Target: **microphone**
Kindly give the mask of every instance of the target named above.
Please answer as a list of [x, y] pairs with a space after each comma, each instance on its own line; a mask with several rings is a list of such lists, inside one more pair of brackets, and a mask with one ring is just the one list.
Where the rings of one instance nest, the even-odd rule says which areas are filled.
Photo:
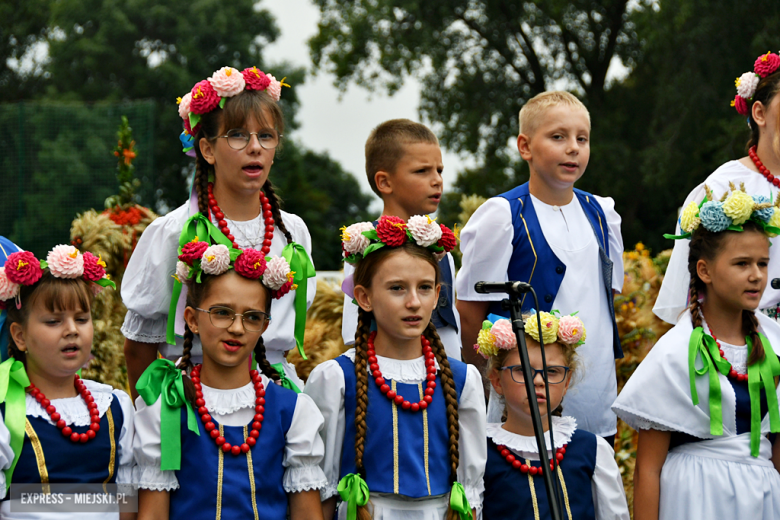
[[780, 278], [775, 278], [771, 280], [771, 285], [772, 289], [779, 290], [780, 288]]
[[[476, 283], [474, 287], [476, 292], [485, 294], [490, 293], [505, 293], [511, 295], [520, 295], [531, 291], [532, 289], [531, 284], [519, 281], [495, 282], [489, 282], [481, 281]], [[780, 279], [777, 279], [779, 285], [780, 283]]]

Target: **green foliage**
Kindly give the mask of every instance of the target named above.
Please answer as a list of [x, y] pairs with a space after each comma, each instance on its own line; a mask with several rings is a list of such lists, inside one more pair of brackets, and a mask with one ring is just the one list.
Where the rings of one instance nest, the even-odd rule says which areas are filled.
[[113, 152], [117, 158], [117, 180], [119, 183], [119, 193], [108, 197], [104, 203], [106, 208], [128, 205], [135, 202], [135, 191], [140, 187], [141, 183], [134, 175], [135, 167], [132, 162], [136, 158], [135, 143], [132, 136], [132, 129], [126, 116], [122, 114], [120, 128], [117, 133], [118, 143]]

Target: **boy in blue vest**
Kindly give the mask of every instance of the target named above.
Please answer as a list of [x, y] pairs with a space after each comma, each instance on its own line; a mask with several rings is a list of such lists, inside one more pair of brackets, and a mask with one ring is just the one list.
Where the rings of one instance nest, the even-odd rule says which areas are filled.
[[[536, 292], [540, 311], [558, 310], [563, 315], [577, 313], [588, 326], [588, 340], [578, 353], [582, 363], [580, 380], [571, 387], [563, 402], [563, 414], [575, 417], [580, 428], [614, 441], [616, 417], [609, 408], [616, 397], [615, 359], [623, 357], [614, 314], [613, 293], [622, 291], [623, 276], [621, 218], [615, 211], [613, 199], [593, 195], [574, 188], [574, 183], [583, 175], [589, 160], [590, 119], [587, 109], [577, 98], [566, 92], [545, 92], [529, 100], [520, 112], [518, 147], [521, 157], [529, 163], [530, 181], [489, 200], [475, 212], [461, 233], [462, 266], [457, 278], [458, 310], [462, 318], [463, 358], [479, 366], [485, 362], [472, 350], [483, 321], [489, 313], [509, 317], [509, 312], [501, 308], [500, 302], [506, 294], [477, 294], [473, 285], [479, 281], [522, 281], [530, 283]], [[523, 312], [528, 313], [535, 307], [532, 295], [525, 294], [522, 301]], [[488, 421], [496, 422], [495, 406], [489, 406]]]
[[[384, 122], [371, 131], [365, 146], [366, 172], [371, 189], [383, 200], [383, 215], [400, 217], [406, 221], [413, 215], [427, 215], [436, 211], [441, 199], [443, 184], [442, 178], [443, 162], [438, 140], [431, 130], [424, 125], [405, 119], [395, 119]], [[454, 305], [453, 286], [455, 269], [452, 255], [448, 253], [439, 263], [442, 275], [442, 285], [438, 304], [432, 315], [432, 320], [444, 345], [448, 357], [461, 360], [460, 319]], [[358, 307], [352, 302], [352, 295], [346, 294], [344, 301], [342, 335], [345, 345], [354, 344]], [[350, 278], [355, 269], [345, 262], [344, 269], [345, 278]]]

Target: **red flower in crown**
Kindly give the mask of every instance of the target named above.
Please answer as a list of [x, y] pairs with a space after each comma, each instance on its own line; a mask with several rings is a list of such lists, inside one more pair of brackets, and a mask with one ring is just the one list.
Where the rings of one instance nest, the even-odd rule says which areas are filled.
[[95, 256], [89, 252], [83, 253], [84, 278], [89, 281], [93, 282], [101, 279], [106, 275], [105, 267], [106, 265], [101, 258]]
[[183, 262], [192, 267], [194, 260], [200, 260], [204, 252], [209, 246], [207, 242], [197, 241], [197, 236], [196, 239], [186, 244], [182, 247], [182, 251], [178, 258]]
[[289, 293], [293, 285], [292, 280], [289, 280], [281, 286], [278, 290], [271, 290], [273, 300], [274, 299], [279, 299], [286, 294]]
[[39, 260], [30, 251], [14, 252], [8, 256], [5, 265], [5, 273], [8, 280], [13, 283], [21, 285], [31, 285], [37, 282], [43, 275]]
[[241, 71], [246, 83], [246, 90], [258, 90], [262, 91], [266, 89], [270, 83], [270, 80], [264, 72], [256, 68], [258, 67], [252, 67]]
[[737, 95], [732, 103], [734, 107], [739, 114], [744, 116], [748, 114], [748, 109], [747, 102], [741, 96]]
[[437, 246], [443, 247], [446, 252], [450, 252], [455, 248], [457, 244], [457, 240], [452, 230], [443, 224], [440, 224], [442, 235], [440, 239], [437, 243]]
[[197, 114], [205, 114], [215, 109], [219, 104], [221, 99], [211, 84], [208, 80], [202, 80], [193, 87], [191, 93], [192, 97], [190, 107], [190, 112]]
[[250, 279], [259, 279], [264, 273], [266, 269], [266, 260], [261, 251], [249, 248], [244, 250], [236, 259], [234, 263], [234, 268], [237, 274]]
[[184, 120], [184, 127], [188, 134], [194, 137], [200, 129], [201, 127], [201, 123], [198, 123], [193, 129], [191, 126], [188, 118]]
[[765, 78], [776, 71], [780, 65], [780, 55], [769, 52], [768, 53], [757, 58], [754, 65], [754, 72], [763, 78]]
[[376, 227], [378, 238], [385, 244], [392, 247], [396, 247], [401, 245], [407, 240], [406, 229], [406, 224], [404, 220], [398, 217], [392, 216], [381, 216]]

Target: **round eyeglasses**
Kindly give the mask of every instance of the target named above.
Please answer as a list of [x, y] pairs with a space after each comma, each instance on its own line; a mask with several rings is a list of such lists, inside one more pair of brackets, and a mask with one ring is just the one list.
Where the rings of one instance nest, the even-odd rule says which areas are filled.
[[271, 319], [270, 315], [264, 312], [258, 311], [249, 311], [242, 314], [236, 313], [232, 308], [216, 306], [208, 309], [195, 308], [202, 312], [208, 313], [212, 325], [218, 328], [227, 329], [232, 325], [237, 315], [241, 317], [243, 326], [248, 331], [256, 332], [262, 331], [267, 322]]
[[[545, 369], [539, 369], [531, 368], [532, 374], [533, 372], [532, 381], [535, 379], [537, 374], [541, 374], [544, 381], [550, 384], [558, 384], [564, 381], [570, 368], [566, 366], [548, 366], [545, 373]], [[500, 367], [499, 370], [509, 370], [512, 378], [516, 383], [524, 383], [523, 369], [522, 365], [512, 365], [510, 366]]]
[[215, 139], [220, 138], [226, 138], [229, 146], [235, 150], [243, 150], [249, 143], [252, 135], [256, 135], [262, 149], [270, 150], [275, 149], [279, 144], [282, 135], [272, 130], [263, 130], [259, 132], [250, 132], [244, 129], [231, 129], [224, 135], [216, 136]]

